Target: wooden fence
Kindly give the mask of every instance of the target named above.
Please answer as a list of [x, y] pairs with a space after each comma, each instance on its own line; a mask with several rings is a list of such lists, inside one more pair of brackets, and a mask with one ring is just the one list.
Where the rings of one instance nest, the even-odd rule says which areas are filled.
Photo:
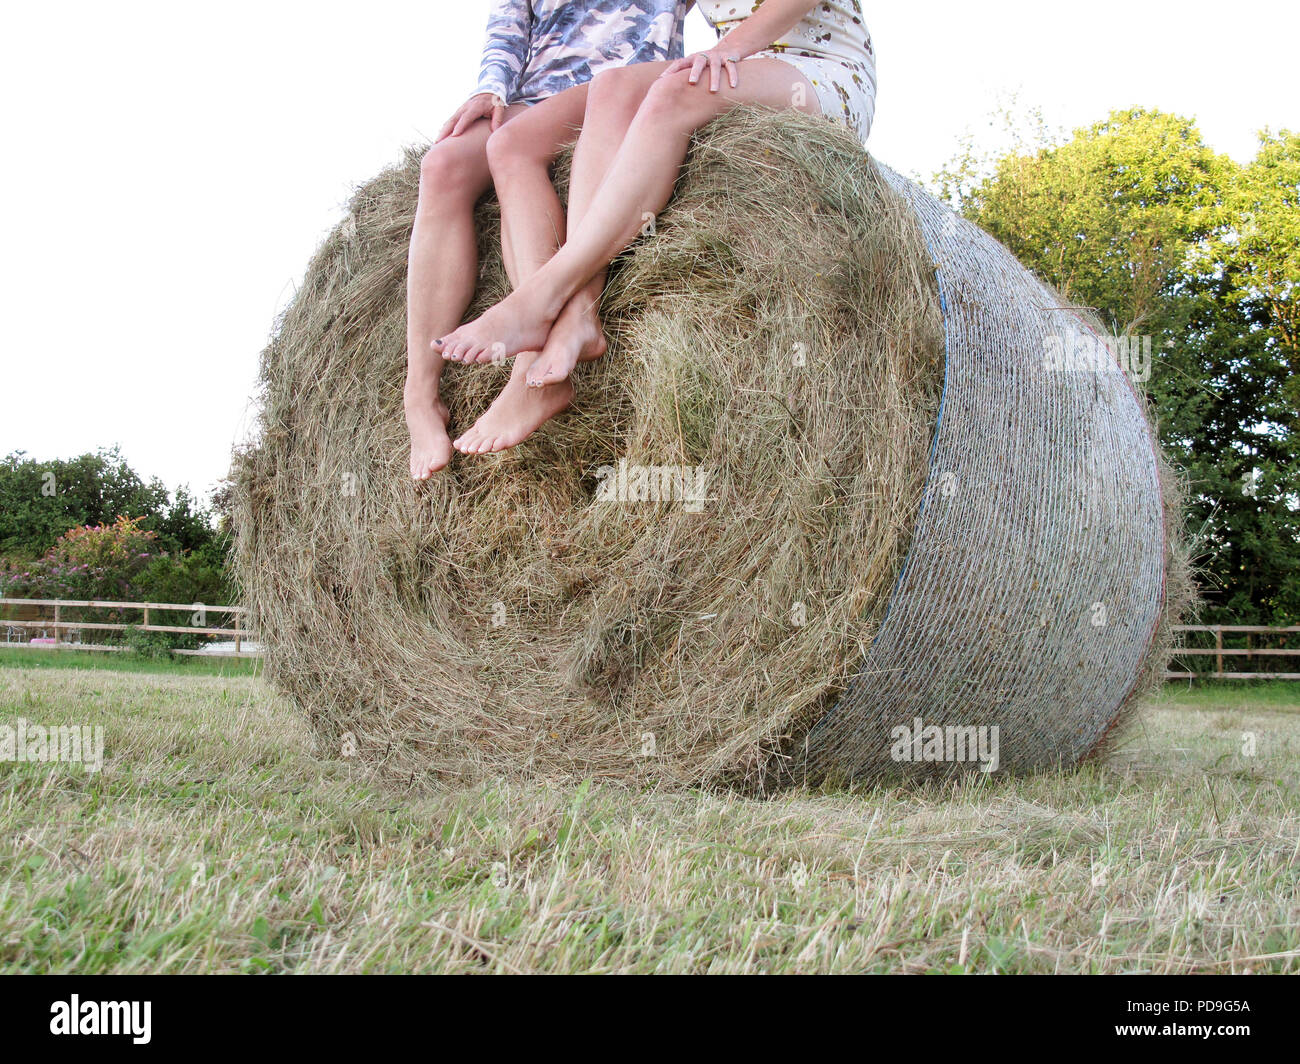
[[[1190, 663], [1184, 662], [1184, 671], [1171, 670], [1165, 674], [1167, 679], [1267, 679], [1300, 680], [1300, 672], [1256, 671], [1225, 671], [1224, 659], [1245, 657], [1248, 661], [1263, 660], [1270, 662], [1281, 658], [1280, 664], [1288, 664], [1285, 658], [1300, 656], [1300, 647], [1274, 647], [1255, 645], [1278, 641], [1295, 643], [1300, 631], [1300, 626], [1277, 627], [1238, 625], [1177, 626], [1174, 631], [1180, 633], [1208, 633], [1214, 636], [1214, 647], [1185, 647], [1174, 652], [1173, 660], [1214, 657], [1216, 666], [1213, 672], [1190, 671]], [[1238, 638], [1245, 643], [1245, 647], [1225, 645], [1225, 635], [1235, 642]]]
[[[22, 619], [0, 619], [0, 628], [6, 628], [4, 645], [61, 650], [120, 651], [128, 648], [119, 644], [83, 643], [74, 638], [84, 631], [124, 632], [131, 629], [148, 632], [196, 635], [234, 640], [234, 652], [211, 652], [200, 650], [173, 650], [174, 654], [239, 657], [261, 657], [261, 649], [249, 649], [243, 645], [252, 633], [240, 627], [240, 618], [248, 611], [241, 606], [86, 600], [0, 598], [0, 606], [7, 612], [12, 607], [37, 611], [38, 617]], [[163, 625], [155, 623], [157, 612], [217, 614], [231, 616], [234, 627], [212, 627], [189, 625]], [[103, 609], [140, 612], [140, 623], [116, 622], [91, 622], [68, 617], [65, 610]], [[32, 644], [27, 639], [16, 644], [12, 639], [13, 633], [19, 632], [28, 637], [33, 632], [53, 633], [53, 643]], [[75, 636], [72, 640], [63, 638], [65, 634]]]
[[[63, 638], [65, 633], [75, 636], [84, 631], [125, 631], [132, 629], [149, 632], [196, 635], [233, 640], [234, 651], [211, 656], [260, 657], [261, 649], [249, 649], [243, 644], [253, 633], [240, 627], [240, 618], [248, 612], [240, 606], [87, 600], [55, 600], [0, 598], [0, 608], [15, 607], [52, 615], [25, 619], [0, 619], [0, 628], [7, 628], [5, 642], [1, 645], [96, 651], [119, 651], [127, 648], [114, 644], [84, 643]], [[1215, 671], [1169, 670], [1166, 679], [1271, 679], [1300, 680], [1300, 672], [1254, 671], [1225, 671], [1224, 658], [1246, 657], [1247, 661], [1284, 659], [1300, 655], [1300, 647], [1272, 647], [1255, 644], [1294, 641], [1300, 634], [1300, 626], [1284, 627], [1212, 625], [1204, 626], [1179, 626], [1173, 630], [1178, 633], [1213, 634], [1214, 647], [1184, 647], [1173, 654], [1175, 660], [1214, 657]], [[214, 627], [156, 624], [154, 615], [161, 612], [208, 613], [231, 617], [234, 627]], [[103, 609], [140, 612], [140, 623], [114, 622], [89, 622], [68, 617], [64, 610]], [[32, 632], [53, 633], [53, 643], [39, 644], [12, 641], [14, 632], [28, 636]], [[1225, 645], [1225, 637], [1244, 640], [1245, 647]], [[173, 654], [209, 654], [200, 650], [174, 650]]]

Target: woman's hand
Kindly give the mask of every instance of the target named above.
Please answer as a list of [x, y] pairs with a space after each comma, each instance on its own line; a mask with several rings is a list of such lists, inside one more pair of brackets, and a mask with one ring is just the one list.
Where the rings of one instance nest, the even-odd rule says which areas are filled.
[[500, 97], [492, 93], [481, 93], [472, 97], [458, 109], [443, 127], [435, 141], [436, 144], [449, 137], [459, 136], [475, 122], [483, 118], [490, 118], [492, 131], [497, 131], [505, 117], [505, 103]]
[[691, 71], [689, 83], [693, 85], [699, 83], [705, 69], [709, 69], [709, 91], [716, 93], [720, 90], [722, 73], [726, 72], [730, 87], [735, 90], [738, 86], [738, 65], [742, 57], [732, 48], [727, 47], [724, 41], [710, 50], [681, 58], [671, 63], [661, 76], [665, 77], [687, 69]]

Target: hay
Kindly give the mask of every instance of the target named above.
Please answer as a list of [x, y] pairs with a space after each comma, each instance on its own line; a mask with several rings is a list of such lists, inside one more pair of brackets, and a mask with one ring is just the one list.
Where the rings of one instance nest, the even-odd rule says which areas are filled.
[[[771, 787], [786, 781], [878, 773], [882, 730], [904, 707], [976, 724], [1003, 710], [1003, 760], [1021, 768], [1079, 758], [1102, 739], [1135, 685], [1161, 612], [1163, 560], [1159, 491], [1134, 442], [1140, 436], [1155, 467], [1141, 406], [1106, 382], [1100, 405], [1078, 398], [1088, 388], [1060, 377], [1028, 396], [1029, 354], [1014, 358], [1013, 395], [982, 337], [1017, 347], [1021, 297], [1041, 302], [1007, 252], [972, 227], [953, 226], [925, 194], [869, 161], [850, 136], [823, 121], [740, 111], [698, 135], [674, 200], [614, 273], [603, 309], [612, 344], [605, 360], [579, 369], [576, 406], [511, 453], [464, 459], [418, 488], [408, 479], [403, 413], [405, 257], [418, 179], [418, 154], [367, 184], [314, 259], [262, 362], [260, 436], [235, 461], [237, 566], [254, 623], [268, 646], [268, 675], [307, 713], [326, 752], [353, 754], [389, 777], [463, 783], [487, 776], [589, 777]], [[1132, 608], [1107, 634], [1095, 681], [1075, 666], [1077, 625], [1034, 631], [1029, 654], [969, 639], [991, 616], [1009, 641], [1018, 620], [1008, 614], [1059, 591], [1074, 597], [1110, 565]], [[1103, 529], [1043, 508], [1055, 478], [1077, 461], [1080, 417], [1102, 438], [1117, 422], [1123, 446], [1103, 446], [1105, 517], [1122, 535], [1099, 551]], [[946, 462], [960, 473], [1004, 471], [1022, 486], [1012, 499], [957, 512], [931, 501]], [[468, 425], [506, 380], [505, 368], [449, 366], [443, 389], [457, 430]], [[483, 263], [474, 315], [506, 293], [493, 203], [480, 205]], [[979, 252], [954, 289], [927, 249], [952, 239]], [[953, 310], [985, 300], [993, 328], [954, 346]], [[1044, 412], [1069, 419], [1070, 431], [1043, 430], [1022, 448], [1008, 438]], [[963, 403], [962, 368], [971, 369], [1001, 421]], [[706, 475], [703, 505], [681, 499], [681, 469]], [[1061, 564], [1082, 565], [1083, 581], [1062, 581]], [[1011, 551], [1012, 561], [980, 556], [989, 547]], [[657, 484], [669, 498], [638, 501]], [[993, 285], [978, 269], [994, 256]], [[624, 497], [601, 501], [612, 483]]]

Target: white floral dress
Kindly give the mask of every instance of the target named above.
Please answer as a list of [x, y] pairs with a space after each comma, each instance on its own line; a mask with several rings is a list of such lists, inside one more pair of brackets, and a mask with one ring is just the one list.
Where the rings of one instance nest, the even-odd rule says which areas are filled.
[[[874, 118], [877, 80], [874, 48], [863, 19], [859, 0], [826, 0], [817, 5], [783, 38], [755, 56], [779, 59], [796, 68], [812, 85], [823, 115], [847, 125], [865, 143]], [[762, 0], [695, 0], [699, 9], [720, 37], [753, 13], [762, 4]]]

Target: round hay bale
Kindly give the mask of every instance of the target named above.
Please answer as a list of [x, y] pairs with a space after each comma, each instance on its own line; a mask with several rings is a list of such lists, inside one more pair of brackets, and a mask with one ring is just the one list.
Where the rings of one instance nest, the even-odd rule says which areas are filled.
[[[466, 783], [488, 776], [587, 777], [772, 788], [785, 782], [969, 769], [964, 762], [901, 764], [894, 749], [897, 726], [998, 725], [1002, 766], [1020, 769], [1077, 761], [1101, 743], [1151, 664], [1165, 602], [1166, 538], [1158, 459], [1141, 404], [1120, 372], [1055, 372], [1044, 366], [1044, 337], [1076, 338], [1090, 328], [995, 241], [865, 155], [850, 135], [820, 120], [741, 111], [698, 135], [674, 200], [615, 270], [602, 308], [611, 342], [607, 358], [578, 370], [576, 405], [512, 452], [457, 460], [423, 486], [409, 481], [403, 412], [405, 259], [418, 185], [418, 153], [358, 190], [347, 218], [323, 244], [262, 358], [259, 434], [235, 461], [236, 562], [253, 625], [267, 645], [267, 674], [309, 717], [327, 753], [352, 755], [390, 777]], [[509, 367], [451, 367], [443, 378], [454, 427], [464, 429], [504, 384]], [[475, 315], [507, 292], [491, 198], [479, 206], [482, 261]]]

